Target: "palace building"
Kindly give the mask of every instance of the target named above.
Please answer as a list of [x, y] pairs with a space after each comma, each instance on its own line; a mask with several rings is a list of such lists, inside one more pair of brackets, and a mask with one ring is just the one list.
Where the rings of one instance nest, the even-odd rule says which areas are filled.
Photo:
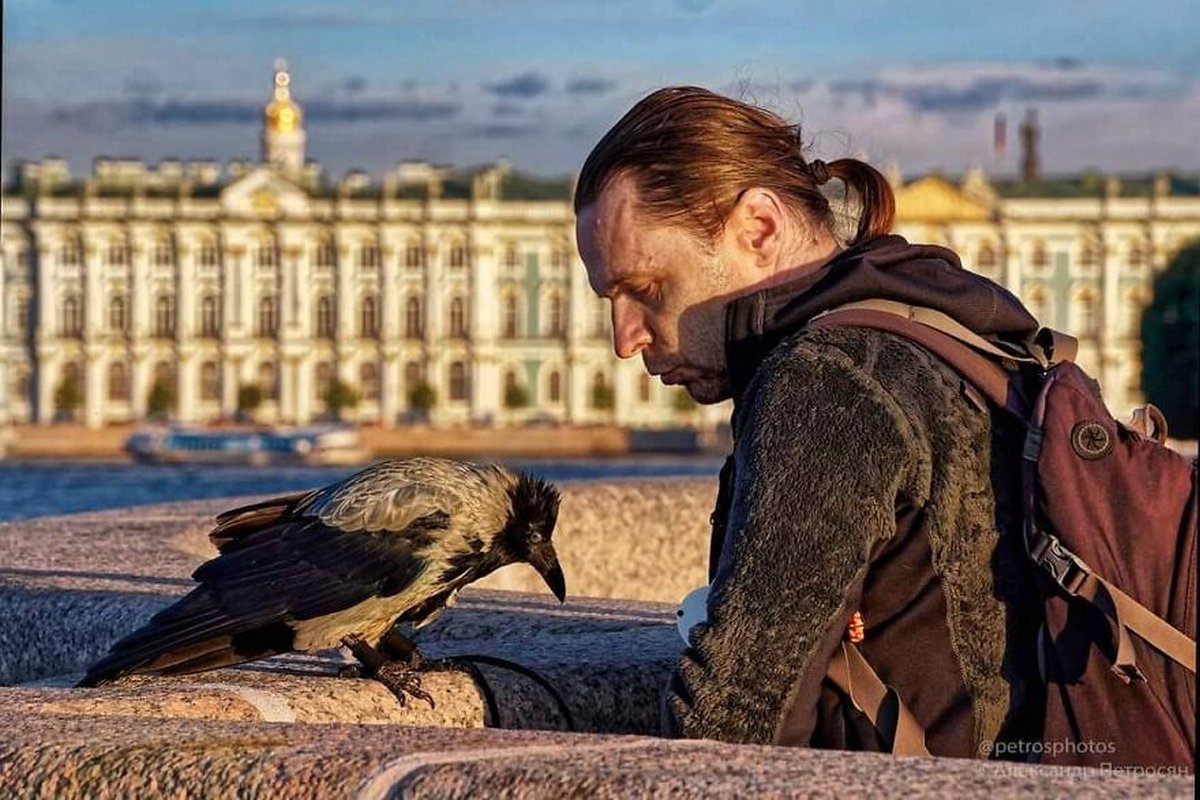
[[[161, 162], [97, 159], [90, 177], [77, 182], [61, 159], [21, 163], [4, 189], [0, 231], [0, 423], [50, 422], [68, 415], [95, 426], [161, 415], [187, 423], [232, 419], [241, 407], [263, 422], [305, 423], [322, 418], [347, 386], [357, 397], [346, 417], [389, 426], [424, 417], [436, 424], [509, 424], [537, 421], [653, 427], [687, 424], [710, 428], [728, 419], [728, 405], [696, 408], [681, 390], [648, 378], [638, 359], [620, 363], [612, 352], [608, 305], [592, 294], [575, 247], [570, 182], [539, 179], [513, 171], [504, 161], [469, 170], [405, 161], [378, 180], [356, 171], [331, 184], [319, 166], [305, 159], [304, 111], [293, 99], [286, 65], [276, 65], [273, 97], [263, 110], [262, 163]], [[1153, 277], [1187, 241], [1200, 237], [1200, 180], [1166, 174], [1133, 180], [1098, 176], [994, 182], [974, 169], [958, 182], [932, 174], [906, 183], [897, 176], [898, 231], [912, 240], [945, 244], [961, 253], [966, 265], [1011, 287], [1045, 323], [1081, 336], [1081, 363], [1100, 379], [1113, 412], [1124, 414], [1140, 400], [1139, 312], [1149, 301]]]

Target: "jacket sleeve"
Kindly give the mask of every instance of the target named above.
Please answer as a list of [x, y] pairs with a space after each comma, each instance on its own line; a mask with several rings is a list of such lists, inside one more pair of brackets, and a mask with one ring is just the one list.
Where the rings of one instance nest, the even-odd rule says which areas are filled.
[[821, 652], [835, 625], [844, 623], [846, 594], [860, 584], [872, 552], [896, 532], [895, 510], [919, 452], [912, 429], [891, 396], [845, 354], [801, 343], [779, 358], [767, 358], [742, 402], [748, 402], [735, 449], [736, 479], [724, 544], [710, 590], [707, 623], [693, 628], [692, 647], [686, 650], [667, 690], [667, 732], [690, 738], [708, 738], [743, 743], [772, 744], [782, 718], [796, 700], [790, 696], [800, 677], [825, 668]]

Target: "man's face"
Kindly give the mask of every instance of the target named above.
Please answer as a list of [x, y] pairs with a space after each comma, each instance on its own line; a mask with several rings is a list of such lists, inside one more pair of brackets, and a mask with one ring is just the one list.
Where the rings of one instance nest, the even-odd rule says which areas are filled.
[[667, 385], [683, 385], [697, 403], [716, 403], [732, 395], [724, 355], [724, 305], [757, 278], [752, 265], [724, 236], [711, 248], [679, 224], [650, 222], [638, 208], [636, 188], [628, 176], [618, 176], [609, 183], [594, 203], [582, 209], [577, 221], [577, 242], [593, 291], [611, 301], [614, 348], [620, 359], [641, 354], [647, 371]]

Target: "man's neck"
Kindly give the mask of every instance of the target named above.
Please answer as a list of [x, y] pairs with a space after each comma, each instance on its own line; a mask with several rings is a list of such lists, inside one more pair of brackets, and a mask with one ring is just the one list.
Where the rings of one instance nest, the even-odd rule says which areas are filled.
[[807, 246], [789, 251], [788, 255], [781, 257], [775, 272], [763, 282], [758, 285], [756, 289], [766, 289], [796, 280], [817, 271], [844, 249], [835, 239], [829, 237], [817, 241]]

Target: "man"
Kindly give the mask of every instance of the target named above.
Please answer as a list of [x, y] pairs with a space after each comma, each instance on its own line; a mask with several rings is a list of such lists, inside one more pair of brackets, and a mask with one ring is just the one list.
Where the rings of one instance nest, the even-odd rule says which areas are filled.
[[[578, 244], [593, 290], [611, 300], [615, 351], [622, 359], [640, 355], [648, 372], [706, 404], [733, 397], [734, 451], [723, 471], [713, 528], [707, 623], [697, 627], [668, 690], [669, 724], [675, 734], [748, 743], [887, 749], [893, 744], [825, 677], [853, 615], [860, 611], [866, 631], [860, 652], [922, 726], [930, 753], [974, 757], [999, 737], [1021, 736], [1030, 721], [1008, 710], [1037, 706], [1020, 700], [1026, 677], [1037, 673], [1031, 654], [1006, 643], [1006, 614], [1022, 620], [1013, 598], [1025, 596], [1017, 560], [1003, 536], [1018, 484], [992, 465], [994, 445], [1007, 448], [1005, 432], [950, 368], [907, 339], [881, 331], [848, 327], [808, 328], [820, 312], [854, 301], [877, 297], [937, 308], [983, 336], [1024, 340], [1038, 324], [1006, 290], [962, 268], [953, 252], [888, 236], [895, 205], [884, 177], [860, 160], [808, 161], [800, 149], [799, 130], [769, 112], [697, 88], [665, 88], [640, 101], [597, 144], [582, 169], [575, 197]], [[821, 184], [840, 179], [859, 208], [859, 221], [844, 245]], [[997, 450], [997, 465], [1017, 463]]]

